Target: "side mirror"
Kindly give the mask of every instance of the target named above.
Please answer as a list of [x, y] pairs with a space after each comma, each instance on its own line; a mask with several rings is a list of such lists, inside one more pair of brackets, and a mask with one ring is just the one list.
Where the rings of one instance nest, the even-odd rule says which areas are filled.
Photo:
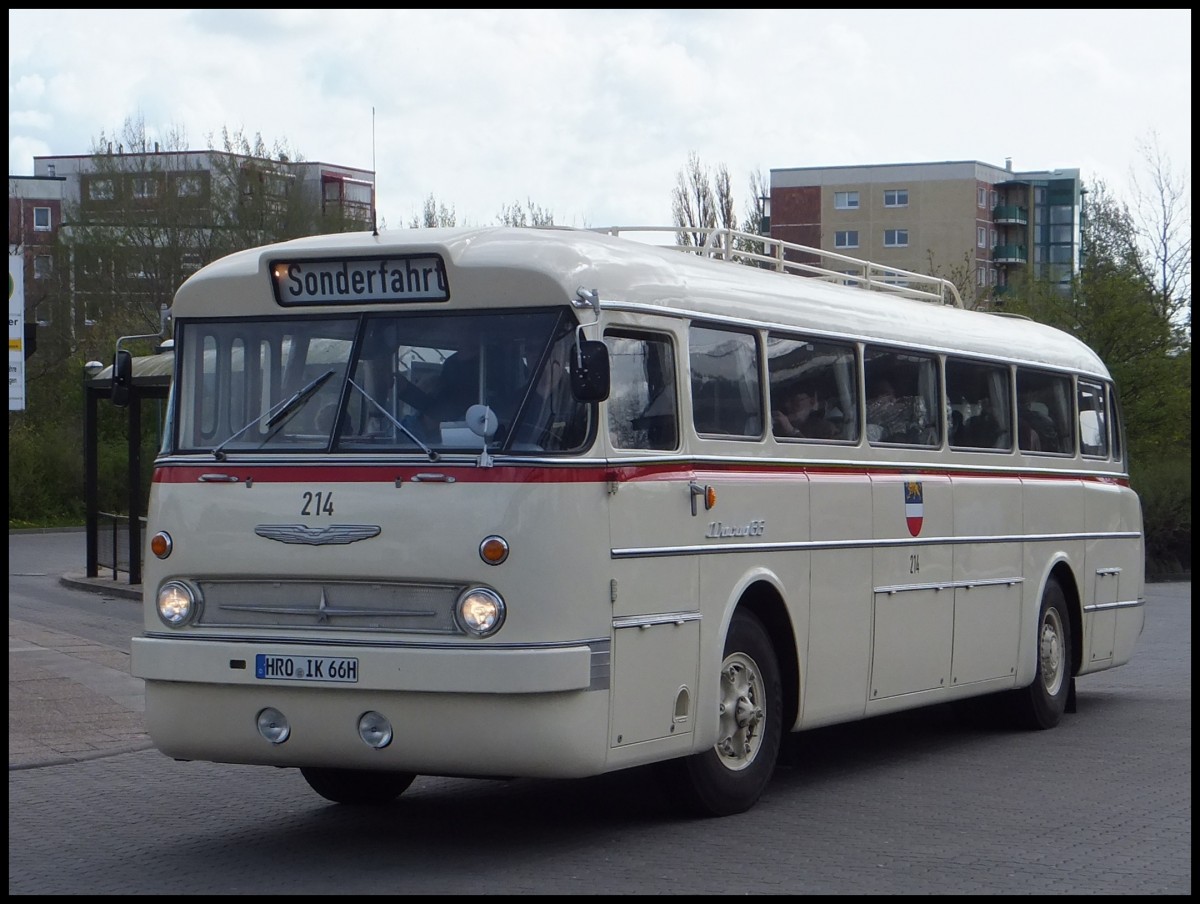
[[610, 372], [607, 346], [601, 340], [580, 341], [576, 354], [572, 355], [570, 363], [570, 376], [572, 392], [577, 400], [585, 402], [597, 402], [607, 399], [610, 391]]
[[112, 372], [112, 403], [118, 407], [128, 407], [130, 400], [130, 388], [132, 384], [132, 354], [129, 350], [118, 349], [115, 353]]

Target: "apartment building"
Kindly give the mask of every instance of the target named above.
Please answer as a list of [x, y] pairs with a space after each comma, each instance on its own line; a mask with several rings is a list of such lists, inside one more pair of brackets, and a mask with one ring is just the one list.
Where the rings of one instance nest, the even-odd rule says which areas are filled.
[[374, 171], [327, 163], [260, 158], [217, 151], [155, 151], [148, 153], [127, 153], [120, 149], [114, 154], [111, 145], [107, 154], [34, 157], [34, 177], [64, 179], [64, 201], [77, 206], [81, 217], [98, 214], [130, 200], [149, 209], [163, 206], [169, 199], [192, 202], [200, 211], [211, 211], [214, 178], [233, 180], [243, 198], [260, 194], [279, 206], [298, 196], [319, 206], [322, 216], [343, 215], [370, 226], [374, 217]]
[[1001, 167], [977, 161], [962, 161], [770, 169], [770, 237], [954, 280], [970, 307], [1001, 306], [1004, 294], [1017, 273], [1026, 272], [1067, 287], [1080, 266], [1080, 230], [1084, 192], [1078, 169], [1016, 172], [1010, 159]]
[[[132, 153], [110, 146], [107, 153], [34, 157], [34, 176], [9, 176], [9, 254], [24, 256], [25, 318], [31, 329], [63, 341], [77, 336], [107, 309], [133, 302], [161, 308], [186, 276], [215, 257], [234, 249], [229, 243], [265, 241], [288, 237], [288, 229], [310, 232], [327, 224], [330, 231], [372, 228], [375, 220], [375, 172], [337, 164], [260, 158], [218, 151], [161, 151], [157, 146], [149, 153]], [[126, 242], [131, 248], [125, 260], [93, 260], [75, 250], [66, 252], [58, 240], [107, 229], [114, 238], [107, 249]], [[158, 245], [168, 248], [161, 261], [150, 260]], [[153, 237], [158, 230], [172, 240], [159, 242]], [[142, 234], [140, 240], [130, 240], [134, 227]], [[303, 214], [288, 221], [289, 212]]]
[[46, 282], [52, 270], [54, 246], [62, 220], [65, 179], [53, 176], [9, 176], [9, 229], [10, 257], [23, 256], [24, 294], [24, 318], [30, 325], [26, 332], [32, 345], [36, 335], [34, 325], [48, 316], [47, 307], [49, 300]]

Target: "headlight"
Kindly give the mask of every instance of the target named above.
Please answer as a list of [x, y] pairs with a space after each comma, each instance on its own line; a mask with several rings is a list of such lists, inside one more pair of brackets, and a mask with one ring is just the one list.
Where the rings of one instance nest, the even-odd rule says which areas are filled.
[[506, 609], [503, 599], [494, 591], [487, 588], [475, 587], [469, 589], [460, 596], [455, 609], [456, 621], [466, 633], [481, 637], [489, 636], [497, 632], [504, 623]]
[[157, 597], [157, 611], [161, 620], [169, 627], [180, 627], [198, 620], [201, 602], [198, 592], [182, 581], [169, 581], [160, 588]]

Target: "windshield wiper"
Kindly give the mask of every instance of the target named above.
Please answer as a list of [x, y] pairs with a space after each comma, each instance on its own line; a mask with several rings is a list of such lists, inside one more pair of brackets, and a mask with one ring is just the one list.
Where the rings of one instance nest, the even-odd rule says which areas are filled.
[[213, 449], [212, 453], [217, 461], [225, 460], [224, 447], [242, 435], [252, 427], [265, 420], [264, 426], [269, 430], [291, 415], [313, 395], [336, 371], [330, 370], [317, 377], [286, 400], [252, 420]]
[[388, 421], [400, 430], [429, 457], [430, 461], [435, 461], [439, 460], [440, 455], [419, 438], [407, 427], [397, 419], [381, 404], [351, 378], [347, 378], [347, 382], [381, 413]]

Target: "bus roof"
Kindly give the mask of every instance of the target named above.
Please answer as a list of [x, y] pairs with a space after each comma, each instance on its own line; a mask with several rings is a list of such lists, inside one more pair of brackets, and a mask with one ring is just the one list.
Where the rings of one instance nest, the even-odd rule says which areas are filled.
[[[561, 227], [499, 227], [405, 229], [312, 236], [235, 253], [203, 267], [179, 288], [172, 313], [176, 318], [262, 316], [281, 313], [271, 290], [270, 263], [281, 260], [330, 260], [438, 254], [445, 262], [450, 291], [449, 301], [403, 303], [405, 310], [462, 310], [461, 298], [511, 307], [565, 303], [577, 299], [578, 288], [597, 291], [602, 307], [653, 310], [711, 320], [724, 320], [832, 336], [841, 336], [1042, 365], [1108, 377], [1108, 369], [1092, 350], [1069, 333], [1034, 321], [912, 299], [893, 292], [866, 289], [698, 254], [695, 246], [658, 245], [597, 230]], [[379, 303], [337, 304], [336, 309], [351, 312], [380, 309]]]

